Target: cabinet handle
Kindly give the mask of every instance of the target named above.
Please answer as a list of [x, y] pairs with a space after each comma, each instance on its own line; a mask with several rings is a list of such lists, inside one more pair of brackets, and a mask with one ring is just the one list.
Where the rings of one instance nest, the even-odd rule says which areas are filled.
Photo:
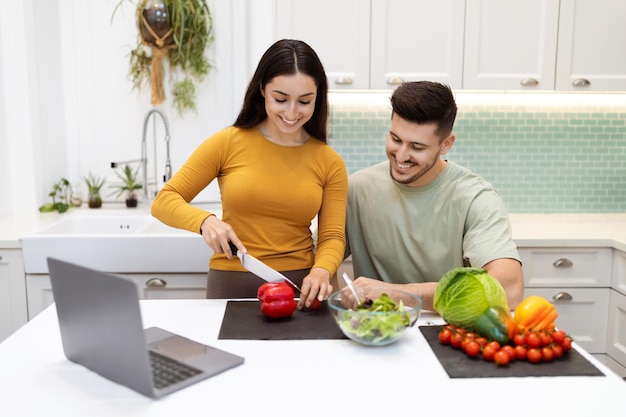
[[166, 286], [167, 282], [165, 280], [158, 278], [152, 278], [147, 281], [145, 285], [148, 287], [155, 288], [161, 288]]
[[572, 84], [575, 87], [585, 87], [590, 85], [592, 83], [586, 79], [582, 78], [578, 78], [573, 81]]
[[555, 268], [568, 268], [573, 266], [573, 262], [570, 260], [565, 258], [561, 258], [552, 263]]
[[349, 85], [353, 84], [353, 80], [351, 77], [347, 76], [340, 76], [335, 79], [335, 84], [344, 85]]
[[572, 295], [566, 292], [559, 292], [559, 293], [555, 295], [552, 297], [554, 301], [569, 301], [573, 300], [573, 299]]
[[537, 79], [531, 78], [524, 78], [520, 83], [520, 85], [526, 87], [531, 86], [535, 86], [539, 85], [539, 81]]
[[1, 255], [0, 258], [0, 262], [1, 262], [3, 258]]
[[404, 83], [404, 79], [402, 77], [396, 76], [395, 76], [388, 78], [387, 81], [386, 81], [388, 85], [399, 85], [403, 83]]

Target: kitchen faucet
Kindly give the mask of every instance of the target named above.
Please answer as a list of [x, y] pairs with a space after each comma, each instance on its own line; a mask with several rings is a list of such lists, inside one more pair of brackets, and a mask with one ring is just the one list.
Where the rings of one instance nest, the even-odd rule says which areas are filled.
[[[163, 122], [165, 130], [166, 154], [165, 169], [165, 173], [163, 177], [163, 181], [166, 182], [171, 178], [172, 174], [170, 155], [170, 140], [169, 123], [164, 113], [157, 109], [152, 109], [145, 115], [143, 126], [141, 158], [143, 179], [142, 180], [145, 201], [156, 196], [158, 189], [156, 187], [154, 195], [150, 197], [148, 190], [147, 163], [147, 142], [146, 138], [147, 128], [150, 117], [154, 114], [158, 114], [161, 118]], [[156, 134], [154, 133], [156, 128], [156, 115], [153, 118], [153, 134], [154, 160], [156, 161]], [[157, 178], [156, 163], [154, 165], [154, 175], [155, 183]]]
[[[125, 161], [111, 162], [111, 168], [115, 168], [121, 164], [132, 163], [137, 162], [141, 163], [142, 171], [142, 184], [144, 199], [146, 202], [155, 197], [158, 191], [156, 187], [153, 195], [150, 194], [148, 188], [148, 178], [147, 171], [148, 167], [147, 144], [147, 128], [150, 117], [154, 114], [158, 114], [161, 118], [163, 122], [165, 130], [166, 154], [165, 169], [165, 173], [162, 181], [166, 182], [171, 178], [172, 174], [170, 155], [170, 139], [169, 124], [167, 118], [164, 113], [157, 109], [151, 109], [146, 115], [144, 119], [141, 147], [141, 159], [129, 160]], [[156, 115], [153, 118], [153, 135], [154, 161], [156, 161], [156, 136], [155, 132], [156, 128]], [[154, 167], [154, 179], [156, 184], [157, 172], [155, 162]]]

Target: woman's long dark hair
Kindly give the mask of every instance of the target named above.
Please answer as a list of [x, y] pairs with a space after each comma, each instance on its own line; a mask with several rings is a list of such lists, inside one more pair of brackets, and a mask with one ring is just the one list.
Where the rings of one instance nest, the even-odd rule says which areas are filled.
[[270, 81], [277, 76], [301, 73], [311, 76], [317, 85], [317, 93], [314, 112], [310, 120], [304, 124], [304, 128], [309, 135], [327, 144], [328, 98], [328, 83], [324, 68], [316, 53], [309, 45], [302, 41], [289, 39], [284, 39], [276, 42], [264, 53], [248, 86], [242, 108], [234, 124], [235, 127], [250, 128], [256, 126], [268, 117], [265, 108], [265, 100], [261, 92]]

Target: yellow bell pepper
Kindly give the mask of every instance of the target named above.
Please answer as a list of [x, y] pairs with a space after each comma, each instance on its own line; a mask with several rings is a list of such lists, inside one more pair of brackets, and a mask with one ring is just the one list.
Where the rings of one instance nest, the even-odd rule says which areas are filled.
[[555, 306], [543, 297], [535, 295], [532, 295], [525, 298], [516, 308], [514, 312], [514, 319], [520, 329], [526, 329], [539, 330], [552, 329], [555, 325], [555, 321], [558, 316]]

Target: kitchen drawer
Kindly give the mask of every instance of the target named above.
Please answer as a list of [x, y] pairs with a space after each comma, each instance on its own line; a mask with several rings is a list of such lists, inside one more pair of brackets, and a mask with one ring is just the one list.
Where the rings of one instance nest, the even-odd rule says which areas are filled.
[[538, 295], [554, 303], [558, 313], [555, 325], [567, 332], [577, 344], [590, 353], [605, 353], [608, 324], [610, 289], [598, 288], [531, 288], [527, 287], [523, 296]]
[[611, 282], [611, 287], [622, 294], [626, 295], [626, 253], [618, 250], [613, 250], [613, 262]]
[[207, 273], [191, 274], [181, 274], [153, 273], [151, 274], [128, 274], [127, 276], [134, 280], [138, 286], [140, 299], [206, 299]]
[[614, 360], [626, 368], [626, 296], [612, 289], [610, 296], [607, 340], [607, 354]]
[[612, 249], [606, 248], [520, 248], [519, 251], [522, 262], [525, 286], [534, 287], [610, 287], [611, 281], [612, 255]]

